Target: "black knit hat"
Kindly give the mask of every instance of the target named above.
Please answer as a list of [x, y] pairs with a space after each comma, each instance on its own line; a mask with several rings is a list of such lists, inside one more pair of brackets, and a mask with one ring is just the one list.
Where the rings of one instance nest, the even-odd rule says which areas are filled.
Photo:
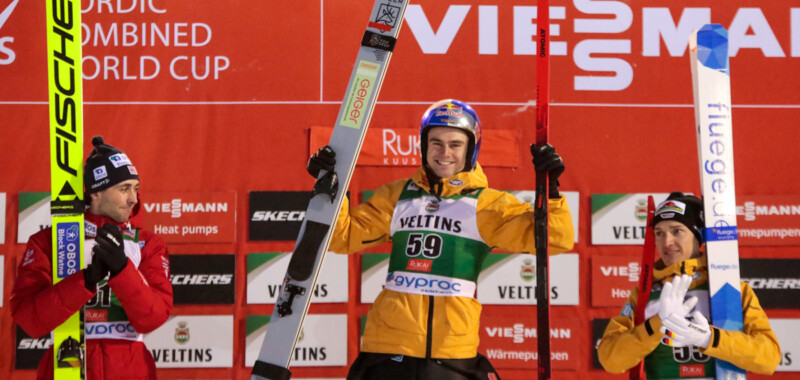
[[104, 143], [102, 136], [94, 136], [92, 140], [93, 149], [86, 161], [84, 168], [84, 182], [85, 192], [87, 195], [104, 190], [126, 180], [134, 179], [138, 180], [139, 177], [136, 169], [130, 161], [125, 153], [114, 147]]
[[665, 201], [657, 206], [651, 225], [655, 227], [660, 221], [673, 220], [683, 224], [691, 231], [701, 244], [704, 242], [703, 233], [705, 226], [702, 200], [692, 195], [686, 195], [681, 192], [672, 192]]

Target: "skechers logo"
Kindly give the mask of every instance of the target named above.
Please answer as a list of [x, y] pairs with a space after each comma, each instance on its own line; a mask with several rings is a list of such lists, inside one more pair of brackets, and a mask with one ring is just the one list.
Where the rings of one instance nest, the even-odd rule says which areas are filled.
[[255, 211], [250, 221], [278, 221], [282, 222], [287, 221], [303, 221], [305, 216], [305, 211]]
[[171, 283], [174, 285], [227, 285], [231, 283], [233, 275], [231, 274], [177, 274], [171, 276]]
[[788, 289], [793, 289], [797, 290], [800, 289], [800, 278], [742, 278], [742, 280], [750, 285], [752, 289], [767, 289], [771, 290]]
[[16, 349], [23, 350], [45, 350], [49, 348], [52, 344], [52, 338], [39, 338], [41, 339], [23, 338], [19, 343]]

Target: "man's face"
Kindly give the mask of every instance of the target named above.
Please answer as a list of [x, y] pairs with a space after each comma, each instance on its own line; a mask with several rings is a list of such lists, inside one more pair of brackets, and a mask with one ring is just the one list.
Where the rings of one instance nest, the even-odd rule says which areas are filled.
[[450, 177], [462, 171], [465, 167], [466, 155], [468, 147], [468, 138], [465, 132], [458, 129], [447, 127], [435, 127], [428, 130], [427, 141], [427, 153], [426, 162], [436, 175], [442, 178]]
[[667, 220], [659, 222], [654, 228], [655, 238], [655, 243], [661, 258], [666, 267], [688, 259], [699, 256], [699, 243], [692, 232], [683, 224], [679, 222]]
[[135, 179], [130, 179], [117, 184], [107, 189], [91, 194], [91, 200], [90, 211], [94, 214], [108, 217], [120, 223], [127, 222], [131, 215], [133, 208], [137, 202], [137, 196], [139, 185], [139, 181]]

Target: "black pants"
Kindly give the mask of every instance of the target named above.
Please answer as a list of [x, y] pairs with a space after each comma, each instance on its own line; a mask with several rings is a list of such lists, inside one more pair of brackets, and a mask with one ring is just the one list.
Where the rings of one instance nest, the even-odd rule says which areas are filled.
[[400, 355], [369, 353], [361, 352], [353, 363], [347, 376], [347, 380], [501, 380], [487, 358], [479, 353], [475, 358], [463, 359], [426, 359]]

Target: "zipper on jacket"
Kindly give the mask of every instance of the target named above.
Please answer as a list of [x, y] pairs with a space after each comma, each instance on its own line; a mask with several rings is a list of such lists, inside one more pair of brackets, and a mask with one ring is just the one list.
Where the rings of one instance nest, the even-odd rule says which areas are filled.
[[426, 359], [430, 359], [432, 351], [432, 330], [434, 310], [434, 296], [427, 296], [429, 300], [429, 308], [427, 321], [426, 342]]

